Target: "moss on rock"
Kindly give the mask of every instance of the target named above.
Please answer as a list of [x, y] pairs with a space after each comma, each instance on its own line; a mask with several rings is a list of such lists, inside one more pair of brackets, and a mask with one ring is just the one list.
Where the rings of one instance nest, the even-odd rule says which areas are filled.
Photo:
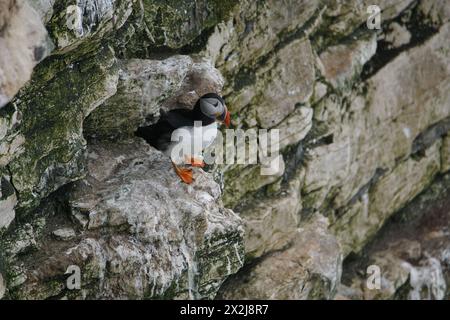
[[18, 192], [19, 204], [19, 209], [29, 209], [37, 206], [40, 200], [66, 183], [80, 178], [84, 175], [83, 160], [83, 152], [85, 148], [85, 141], [82, 134], [82, 127], [83, 119], [104, 100], [115, 93], [117, 81], [116, 61], [113, 52], [108, 48], [102, 48], [98, 51], [92, 52], [81, 60], [66, 63], [70, 58], [65, 56], [57, 57], [40, 66], [29, 85], [18, 95], [12, 103], [16, 109], [20, 112], [22, 121], [15, 129], [25, 138], [20, 151], [8, 165], [11, 172], [13, 184]]

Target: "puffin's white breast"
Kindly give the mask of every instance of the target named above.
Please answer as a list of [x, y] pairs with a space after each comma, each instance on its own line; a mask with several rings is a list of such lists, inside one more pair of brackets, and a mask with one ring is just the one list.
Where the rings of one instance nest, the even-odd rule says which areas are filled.
[[[172, 158], [173, 161], [177, 163], [177, 162], [172, 153], [172, 151], [176, 145], [179, 148], [183, 148], [186, 154], [197, 157], [201, 157], [201, 154], [197, 154], [209, 146], [213, 144], [215, 139], [217, 135], [218, 130], [217, 123], [213, 122], [212, 124], [202, 127], [182, 127], [175, 130], [172, 135], [172, 139], [176, 141], [172, 141], [165, 153]], [[198, 150], [194, 150], [195, 146], [200, 147]]]

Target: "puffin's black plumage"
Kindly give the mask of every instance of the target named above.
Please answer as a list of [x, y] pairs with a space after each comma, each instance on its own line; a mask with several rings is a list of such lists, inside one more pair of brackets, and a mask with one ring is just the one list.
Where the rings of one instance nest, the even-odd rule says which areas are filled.
[[201, 105], [201, 100], [210, 98], [219, 100], [225, 107], [225, 102], [223, 98], [214, 93], [209, 93], [202, 96], [196, 103], [192, 110], [184, 109], [176, 109], [166, 112], [162, 110], [160, 120], [155, 124], [150, 126], [138, 128], [136, 135], [145, 139], [150, 144], [156, 148], [163, 151], [167, 149], [171, 141], [171, 136], [174, 130], [183, 127], [193, 127], [195, 121], [202, 121], [202, 126], [206, 126], [216, 121], [216, 117], [209, 116], [202, 112]]

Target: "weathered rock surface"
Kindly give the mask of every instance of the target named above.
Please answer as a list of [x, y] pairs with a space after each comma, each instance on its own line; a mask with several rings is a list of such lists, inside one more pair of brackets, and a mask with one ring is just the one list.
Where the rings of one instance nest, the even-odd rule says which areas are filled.
[[108, 36], [114, 31], [121, 28], [127, 20], [131, 14], [133, 5], [137, 1], [110, 0], [75, 1], [71, 0], [50, 1], [34, 0], [35, 6], [39, 10], [44, 21], [48, 21], [51, 36], [55, 43], [58, 51], [66, 52], [75, 48], [85, 41], [99, 41], [103, 38]]
[[361, 250], [364, 244], [377, 232], [389, 215], [398, 210], [430, 183], [439, 171], [440, 161], [439, 143], [437, 143], [427, 151], [422, 159], [409, 159], [403, 162], [378, 181], [353, 204], [347, 207], [332, 227], [339, 239], [345, 253], [347, 254], [351, 251], [357, 251]]
[[5, 294], [6, 288], [3, 277], [0, 272], [0, 299], [3, 298], [4, 294]]
[[445, 137], [443, 139], [441, 149], [441, 172], [446, 172], [450, 170], [450, 133], [447, 133]]
[[[211, 56], [227, 77], [235, 83], [229, 87], [236, 89], [247, 83], [245, 78], [246, 68], [251, 72], [258, 62], [265, 57], [275, 48], [280, 49], [284, 47], [279, 45], [281, 40], [302, 31], [310, 20], [318, 20], [319, 12], [324, 9], [319, 7], [319, 2], [307, 0], [298, 1], [290, 0], [281, 4], [274, 0], [263, 2], [247, 1], [241, 2], [239, 7], [234, 10], [232, 18], [217, 25], [213, 33], [208, 39], [205, 51], [207, 56]], [[242, 76], [237, 75], [241, 72]]]
[[265, 253], [284, 248], [292, 239], [296, 233], [300, 220], [301, 201], [300, 196], [300, 179], [296, 179], [291, 182], [288, 189], [283, 191], [278, 195], [255, 201], [256, 203], [242, 211], [241, 216], [244, 219], [246, 228], [245, 243], [245, 251], [248, 256], [253, 257], [260, 257]]
[[280, 252], [276, 252], [266, 257], [253, 268], [242, 272], [228, 281], [224, 287], [224, 291], [220, 297], [226, 299], [326, 299], [332, 297], [340, 280], [342, 257], [339, 246], [335, 238], [327, 232], [327, 219], [319, 215], [298, 231], [289, 248]]
[[[450, 175], [446, 174], [435, 182], [424, 192], [393, 217], [392, 223], [383, 228], [379, 237], [370, 243], [359, 258], [348, 264], [344, 276], [344, 282], [353, 289], [356, 294], [353, 298], [360, 299], [443, 299], [448, 297], [450, 273], [449, 255], [450, 249], [448, 224], [449, 216], [449, 188]], [[375, 265], [379, 267], [381, 272], [380, 290], [376, 290], [368, 288], [365, 279], [359, 275], [365, 274], [365, 269], [370, 265]], [[348, 293], [341, 290], [340, 294], [344, 296]]]
[[[43, 233], [42, 239], [36, 239], [39, 250], [33, 255], [40, 263], [19, 265], [20, 276], [26, 280], [14, 289], [12, 295], [21, 298], [43, 298], [67, 295], [71, 297], [101, 298], [212, 298], [225, 278], [243, 266], [243, 231], [239, 217], [230, 210], [223, 207], [220, 201], [220, 188], [208, 174], [198, 169], [195, 183], [189, 186], [181, 183], [175, 176], [169, 159], [140, 139], [134, 139], [112, 144], [90, 145], [88, 152], [88, 177], [76, 184], [70, 199], [71, 213], [76, 224], [70, 229], [70, 237], [66, 236], [67, 227], [52, 230], [54, 223], [46, 221], [49, 237]], [[80, 291], [72, 292], [65, 287], [64, 273], [71, 264], [80, 267], [82, 279]], [[63, 234], [65, 242], [58, 240]]]
[[0, 3], [0, 100], [0, 108], [10, 101], [19, 90], [30, 78], [34, 66], [42, 60], [52, 50], [52, 45], [47, 35], [47, 32], [38, 15], [28, 4], [26, 0], [5, 0]]
[[74, 229], [70, 228], [61, 228], [53, 231], [53, 235], [59, 240], [65, 241], [74, 238], [76, 235]]
[[135, 12], [130, 28], [134, 29], [136, 34], [127, 45], [126, 50], [136, 54], [148, 54], [152, 48], [167, 48], [176, 49], [185, 46], [195, 46], [195, 39], [222, 20], [227, 18], [230, 12], [238, 2], [237, 0], [207, 1], [143, 1], [142, 3], [136, 2], [134, 10]]
[[117, 93], [98, 108], [87, 118], [84, 124], [84, 136], [95, 138], [116, 138], [120, 136], [132, 136], [138, 127], [155, 123], [159, 117], [159, 112], [161, 108], [167, 109], [184, 107], [189, 109], [193, 107], [199, 97], [209, 92], [220, 92], [223, 85], [223, 79], [218, 70], [214, 68], [208, 60], [179, 55], [163, 60], [151, 60], [133, 59], [120, 62], [119, 79]]
[[108, 48], [104, 48], [86, 55], [82, 61], [76, 61], [67, 65], [64, 58], [57, 57], [47, 62], [46, 66], [40, 65], [29, 85], [12, 102], [10, 108], [6, 111], [8, 116], [6, 120], [10, 129], [2, 142], [5, 146], [6, 153], [2, 157], [7, 164], [12, 176], [14, 187], [18, 193], [18, 207], [25, 209], [34, 208], [38, 205], [39, 201], [66, 183], [79, 179], [84, 175], [83, 160], [83, 154], [86, 145], [82, 131], [82, 126], [84, 118], [99, 105], [115, 93], [118, 79], [116, 60], [112, 51]]
[[365, 35], [366, 38], [356, 40], [352, 43], [341, 44], [327, 48], [320, 56], [320, 60], [323, 65], [323, 73], [326, 79], [336, 88], [341, 88], [354, 82], [352, 78], [359, 76], [365, 63], [369, 61], [376, 51], [376, 35], [374, 32], [373, 34]]
[[233, 95], [230, 99], [229, 103], [232, 107], [232, 111], [240, 112], [242, 120], [250, 126], [258, 126], [264, 128], [271, 128], [277, 125], [295, 110], [296, 105], [307, 102], [313, 92], [313, 85], [315, 74], [314, 63], [314, 59], [310, 44], [307, 39], [300, 39], [294, 41], [283, 48], [279, 50], [278, 54], [274, 56], [265, 63], [260, 66], [256, 71], [248, 70], [248, 74], [241, 77], [251, 77], [251, 82], [246, 83], [242, 89], [235, 86]]
[[[383, 236], [383, 225], [403, 229], [390, 218], [450, 169], [450, 58], [447, 44], [450, 34], [448, 1], [414, 0], [378, 1], [382, 12], [381, 30], [369, 30], [366, 26], [368, 1], [220, 1], [28, 0], [34, 11], [25, 2], [4, 0], [0, 16], [0, 130], [0, 275], [0, 298], [213, 298], [219, 289], [221, 298], [334, 298], [371, 299], [402, 298], [442, 298], [449, 286], [446, 212], [444, 208], [432, 228], [391, 240], [392, 246], [371, 249], [370, 245]], [[261, 174], [265, 164], [227, 164], [208, 167], [211, 173], [196, 170], [197, 181], [191, 186], [180, 184], [165, 156], [133, 136], [138, 127], [158, 122], [161, 109], [191, 108], [202, 94], [213, 91], [223, 95], [231, 112], [233, 129], [279, 129], [278, 164], [269, 175]], [[345, 262], [343, 284], [340, 280], [343, 258], [363, 253], [383, 268], [381, 291], [366, 290], [360, 269], [357, 276], [348, 274], [352, 267]], [[81, 267], [81, 289], [68, 290], [64, 272]], [[424, 213], [421, 223], [425, 225], [435, 218], [428, 201], [415, 210]], [[49, 57], [50, 45], [43, 24], [56, 48]], [[16, 23], [26, 15], [26, 23]], [[238, 272], [222, 285], [224, 279]]]

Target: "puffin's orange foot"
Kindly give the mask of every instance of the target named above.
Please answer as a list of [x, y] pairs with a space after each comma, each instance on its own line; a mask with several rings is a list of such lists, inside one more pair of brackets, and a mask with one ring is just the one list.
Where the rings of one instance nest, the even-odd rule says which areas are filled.
[[203, 168], [205, 165], [204, 161], [196, 158], [194, 157], [187, 157], [186, 160], [186, 164], [188, 164], [194, 167], [199, 167]]
[[181, 178], [181, 180], [187, 184], [191, 184], [193, 181], [193, 174], [192, 169], [188, 169], [180, 168], [174, 164], [173, 163], [176, 174]]

